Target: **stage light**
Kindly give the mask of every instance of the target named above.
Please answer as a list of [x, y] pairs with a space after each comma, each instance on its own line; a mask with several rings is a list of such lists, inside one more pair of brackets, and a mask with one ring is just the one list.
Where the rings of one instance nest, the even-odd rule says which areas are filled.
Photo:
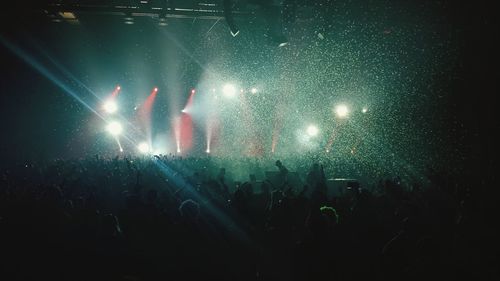
[[113, 121], [109, 123], [106, 128], [108, 132], [112, 135], [116, 136], [122, 133], [123, 129], [121, 124], [120, 123], [116, 121]]
[[180, 148], [177, 148], [177, 153], [181, 153], [181, 152]]
[[317, 135], [319, 131], [317, 127], [314, 125], [310, 125], [307, 129], [307, 134], [312, 137], [316, 136]]
[[121, 90], [121, 87], [119, 86], [118, 85], [116, 89], [118, 90]]
[[186, 113], [187, 112], [186, 109], [182, 109], [181, 111], [182, 113]]
[[252, 88], [251, 91], [252, 94], [255, 94], [259, 91], [255, 88]]
[[279, 45], [279, 47], [283, 47], [289, 44], [289, 43], [286, 38], [283, 37], [282, 39], [280, 36], [279, 41], [278, 47]]
[[150, 148], [147, 142], [143, 142], [139, 144], [138, 147], [139, 152], [143, 153], [144, 154], [148, 154], [146, 153], [150, 152]]
[[210, 149], [207, 149], [206, 152], [208, 155], [210, 153]]
[[154, 89], [154, 92], [157, 92], [158, 90], [158, 88], [156, 86]]
[[168, 24], [167, 20], [165, 15], [160, 15], [158, 23], [159, 26], [167, 26]]
[[134, 18], [129, 15], [124, 18], [124, 23], [127, 24], [131, 25], [134, 24]]
[[362, 113], [366, 113], [368, 111], [367, 107], [363, 107], [362, 112]]
[[339, 105], [335, 108], [335, 112], [339, 118], [345, 118], [349, 114], [349, 110], [347, 106], [343, 104], [340, 105]]
[[112, 113], [116, 112], [118, 108], [117, 107], [116, 103], [114, 101], [110, 100], [104, 103], [104, 110], [108, 113]]
[[196, 90], [194, 89], [192, 89], [191, 92], [191, 94], [195, 94]]
[[236, 94], [236, 89], [234, 85], [230, 84], [226, 84], [223, 88], [223, 92], [224, 96], [229, 97], [234, 97]]
[[331, 151], [328, 149], [326, 149], [326, 153], [329, 153]]
[[233, 4], [232, 0], [223, 0], [223, 11], [226, 22], [227, 23], [230, 30], [232, 36], [234, 37], [238, 35], [240, 31], [236, 24], [235, 23], [232, 13]]

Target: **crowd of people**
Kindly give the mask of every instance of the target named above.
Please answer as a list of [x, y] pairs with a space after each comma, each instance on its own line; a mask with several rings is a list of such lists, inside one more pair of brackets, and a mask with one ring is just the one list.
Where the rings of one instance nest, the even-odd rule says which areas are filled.
[[[310, 169], [292, 171], [285, 161], [275, 159], [265, 167], [259, 166], [249, 171], [247, 179], [231, 178], [231, 167], [222, 167], [209, 158], [186, 158], [171, 156], [103, 158], [97, 156], [88, 159], [51, 161], [47, 163], [27, 163], [1, 170], [0, 191], [0, 234], [2, 262], [2, 276], [9, 276], [6, 280], [312, 280], [356, 280], [367, 278], [379, 280], [445, 278], [467, 277], [472, 278], [490, 276], [491, 272], [481, 266], [484, 262], [477, 247], [477, 208], [470, 196], [470, 187], [433, 170], [427, 172], [427, 181], [408, 184], [398, 178], [382, 179], [374, 186], [366, 186], [355, 180], [347, 181], [341, 194], [328, 192], [328, 168], [322, 163], [310, 163]], [[274, 167], [274, 174], [257, 171]]]

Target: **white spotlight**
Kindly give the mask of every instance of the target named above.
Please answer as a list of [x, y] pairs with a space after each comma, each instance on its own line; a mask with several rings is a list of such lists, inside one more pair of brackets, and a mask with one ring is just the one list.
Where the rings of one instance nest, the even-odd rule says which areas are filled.
[[235, 96], [236, 94], [236, 89], [234, 85], [230, 84], [226, 84], [223, 88], [223, 92], [224, 96], [228, 97], [230, 98]]
[[310, 125], [307, 129], [307, 134], [312, 137], [316, 136], [317, 135], [319, 131], [317, 127], [314, 125]]
[[256, 94], [258, 92], [257, 88], [252, 88], [251, 91], [252, 94]]
[[363, 107], [362, 109], [362, 113], [366, 113], [368, 111], [367, 107]]
[[150, 148], [147, 142], [143, 142], [139, 144], [138, 147], [139, 152], [144, 153], [142, 154], [147, 154], [150, 150]]
[[208, 155], [210, 153], [210, 149], [207, 149], [206, 152]]
[[113, 121], [109, 123], [106, 128], [108, 132], [112, 135], [116, 136], [122, 133], [123, 129], [121, 124], [120, 123], [116, 121]]
[[343, 104], [336, 106], [335, 111], [336, 113], [339, 118], [345, 118], [349, 114], [349, 110], [347, 106]]
[[111, 114], [112, 113], [116, 112], [118, 108], [115, 102], [111, 100], [104, 102], [104, 109], [106, 112]]

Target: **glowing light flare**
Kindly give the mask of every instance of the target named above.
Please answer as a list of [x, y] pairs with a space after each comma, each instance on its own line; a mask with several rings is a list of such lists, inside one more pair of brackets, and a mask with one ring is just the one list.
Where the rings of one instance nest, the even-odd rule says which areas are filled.
[[193, 143], [193, 122], [191, 116], [188, 114], [184, 113], [181, 115], [180, 124], [180, 143], [183, 149], [183, 151], [188, 150], [192, 147]]
[[207, 146], [206, 152], [209, 153], [210, 151], [211, 142], [212, 134], [212, 123], [209, 118], [206, 123], [206, 148]]
[[349, 112], [349, 110], [347, 106], [343, 104], [336, 106], [335, 111], [336, 115], [340, 118], [344, 118], [348, 116]]
[[111, 95], [111, 99], [115, 99], [118, 95], [121, 89], [122, 88], [118, 85], [113, 91]]
[[119, 151], [122, 152], [124, 151], [118, 138], [115, 138], [116, 141], [119, 147]]
[[206, 139], [206, 148], [212, 152], [214, 152], [213, 148], [218, 146], [217, 145], [219, 144], [221, 133], [220, 121], [221, 121], [216, 115], [212, 114], [210, 114], [206, 120], [205, 123], [206, 135], [205, 133]]
[[362, 113], [367, 113], [368, 109], [367, 107], [363, 107], [362, 109]]
[[177, 153], [181, 153], [181, 118], [179, 117], [175, 117], [172, 122], [172, 126], [176, 145], [176, 149]]
[[138, 114], [141, 121], [145, 127], [148, 132], [150, 132], [151, 128], [151, 116], [153, 105], [157, 95], [157, 88], [154, 88], [153, 90], [141, 106], [138, 108], [139, 110]]
[[106, 112], [110, 114], [115, 113], [118, 109], [116, 102], [112, 100], [109, 100], [104, 103], [103, 107]]
[[112, 121], [107, 125], [106, 129], [111, 135], [116, 136], [120, 135], [122, 133], [123, 129], [122, 125], [117, 121]]
[[192, 89], [191, 91], [188, 99], [185, 106], [184, 107], [181, 111], [183, 113], [189, 113], [189, 112], [193, 105], [195, 93], [196, 93], [195, 89]]
[[256, 94], [258, 92], [257, 88], [253, 88], [249, 91], [253, 94]]
[[230, 84], [226, 84], [223, 88], [223, 93], [225, 97], [231, 98], [235, 96], [237, 92], [237, 91], [234, 85]]
[[312, 125], [308, 126], [307, 130], [307, 134], [312, 137], [314, 137], [318, 135], [319, 131], [319, 130], [315, 125]]
[[145, 154], [149, 153], [150, 151], [150, 147], [147, 142], [142, 142], [138, 145], [138, 149], [140, 153]]

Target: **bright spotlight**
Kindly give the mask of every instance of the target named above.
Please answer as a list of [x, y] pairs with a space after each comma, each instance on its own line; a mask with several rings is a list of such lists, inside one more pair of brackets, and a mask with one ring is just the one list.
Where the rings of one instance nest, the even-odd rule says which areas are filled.
[[362, 109], [362, 113], [366, 113], [368, 111], [367, 107], [363, 107]]
[[186, 113], [187, 112], [186, 109], [182, 109], [181, 111], [182, 113]]
[[180, 153], [181, 152], [180, 148], [177, 148], [177, 153]]
[[252, 94], [256, 94], [258, 90], [256, 88], [252, 88], [251, 91]]
[[313, 125], [310, 125], [307, 129], [307, 134], [312, 137], [313, 137], [317, 135], [319, 131], [317, 127]]
[[157, 92], [158, 90], [158, 88], [156, 86], [154, 89], [154, 92]]
[[191, 92], [193, 94], [197, 91], [194, 89], [192, 89]]
[[138, 147], [139, 152], [143, 153], [144, 154], [148, 153], [150, 150], [150, 148], [147, 142], [143, 142], [139, 144]]
[[234, 85], [230, 84], [226, 84], [223, 88], [223, 94], [227, 97], [234, 97], [236, 94], [236, 89]]
[[338, 105], [335, 109], [335, 111], [338, 117], [341, 118], [345, 118], [349, 114], [349, 110], [347, 106], [342, 104], [343, 105]]
[[112, 113], [116, 112], [118, 108], [115, 102], [111, 100], [104, 102], [104, 109], [106, 112], [111, 114]]
[[207, 153], [209, 154], [210, 153], [210, 149], [207, 149], [206, 152]]
[[116, 89], [118, 90], [121, 90], [121, 87], [119, 86], [118, 85]]
[[109, 133], [114, 136], [116, 136], [122, 133], [123, 129], [121, 124], [120, 123], [116, 121], [113, 121], [109, 123], [106, 128]]

